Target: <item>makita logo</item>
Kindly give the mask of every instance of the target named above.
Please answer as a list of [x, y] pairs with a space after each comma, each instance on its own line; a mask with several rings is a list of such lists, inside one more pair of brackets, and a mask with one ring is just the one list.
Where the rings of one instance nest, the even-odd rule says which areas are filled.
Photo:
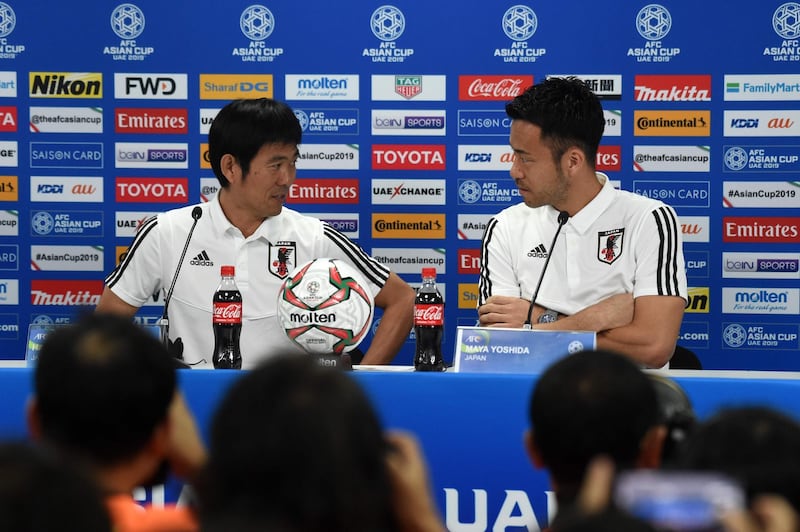
[[421, 170], [445, 170], [445, 145], [372, 145], [372, 169]]
[[57, 280], [31, 280], [31, 305], [40, 305], [79, 306], [97, 306], [103, 289], [103, 281]]
[[488, 100], [500, 101], [512, 99], [521, 93], [524, 89], [533, 84], [533, 76], [459, 76], [459, 100]]
[[190, 265], [209, 267], [214, 266], [214, 262], [210, 258], [206, 250], [203, 250], [193, 258], [190, 261]]
[[358, 179], [298, 179], [290, 186], [288, 197], [289, 201], [301, 203], [340, 203], [353, 204], [358, 203], [359, 197]]
[[102, 74], [98, 73], [42, 73], [30, 72], [30, 96], [33, 97], [102, 98]]
[[186, 109], [143, 109], [117, 108], [115, 112], [115, 133], [149, 133], [182, 134], [188, 133], [188, 113]]
[[665, 102], [669, 101], [688, 102], [706, 102], [711, 101], [711, 75], [685, 76], [655, 75], [647, 76], [636, 76], [634, 89], [636, 101], [644, 101]]
[[188, 202], [188, 178], [126, 178], [118, 177], [116, 181], [116, 202], [148, 202], [179, 203]]

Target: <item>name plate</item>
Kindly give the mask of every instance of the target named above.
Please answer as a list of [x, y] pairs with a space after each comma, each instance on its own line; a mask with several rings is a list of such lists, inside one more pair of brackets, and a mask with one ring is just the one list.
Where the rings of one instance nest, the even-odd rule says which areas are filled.
[[563, 331], [473, 327], [459, 326], [457, 330], [453, 368], [455, 372], [472, 373], [497, 373], [538, 374], [551, 364], [569, 354], [585, 350], [596, 349], [596, 333], [588, 331]]

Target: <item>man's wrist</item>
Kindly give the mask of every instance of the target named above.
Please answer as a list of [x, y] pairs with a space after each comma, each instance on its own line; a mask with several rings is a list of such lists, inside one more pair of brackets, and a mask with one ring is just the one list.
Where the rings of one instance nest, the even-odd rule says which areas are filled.
[[559, 313], [551, 309], [546, 309], [538, 317], [537, 323], [551, 323], [556, 321], [559, 317]]

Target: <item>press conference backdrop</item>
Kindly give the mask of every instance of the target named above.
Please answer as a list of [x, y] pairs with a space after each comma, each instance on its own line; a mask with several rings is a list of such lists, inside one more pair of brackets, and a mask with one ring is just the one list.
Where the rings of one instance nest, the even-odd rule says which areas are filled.
[[[799, 369], [797, 316], [800, 311], [800, 197], [797, 186], [800, 168], [800, 3], [774, 1], [607, 3], [582, 0], [525, 3], [470, 0], [359, 2], [154, 1], [130, 2], [16, 0], [0, 2], [0, 352], [4, 358], [21, 358], [29, 322], [69, 322], [78, 310], [97, 304], [104, 276], [116, 265], [140, 222], [157, 212], [210, 198], [219, 188], [207, 160], [206, 134], [216, 112], [231, 98], [267, 96], [290, 102], [304, 127], [304, 142], [289, 206], [329, 221], [415, 286], [422, 266], [436, 266], [446, 301], [445, 352], [452, 353], [456, 325], [474, 325], [480, 237], [490, 216], [520, 199], [508, 172], [512, 161], [504, 103], [532, 83], [556, 74], [582, 77], [602, 99], [607, 124], [596, 166], [622, 188], [667, 201], [681, 218], [691, 295], [678, 342], [697, 352], [707, 369]], [[155, 294], [136, 319], [152, 323], [160, 313], [162, 294]], [[183, 275], [195, 268], [220, 267], [214, 257], [187, 257]], [[409, 338], [396, 362], [410, 363], [414, 339]]]

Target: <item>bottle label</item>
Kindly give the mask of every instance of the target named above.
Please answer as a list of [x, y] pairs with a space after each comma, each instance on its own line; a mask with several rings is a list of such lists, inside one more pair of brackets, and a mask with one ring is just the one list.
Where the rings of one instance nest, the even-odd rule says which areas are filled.
[[242, 321], [242, 302], [230, 302], [228, 303], [214, 303], [213, 308], [213, 324], [240, 324]]
[[414, 325], [423, 326], [443, 326], [444, 318], [443, 314], [444, 310], [444, 305], [440, 304], [415, 304], [414, 311]]

